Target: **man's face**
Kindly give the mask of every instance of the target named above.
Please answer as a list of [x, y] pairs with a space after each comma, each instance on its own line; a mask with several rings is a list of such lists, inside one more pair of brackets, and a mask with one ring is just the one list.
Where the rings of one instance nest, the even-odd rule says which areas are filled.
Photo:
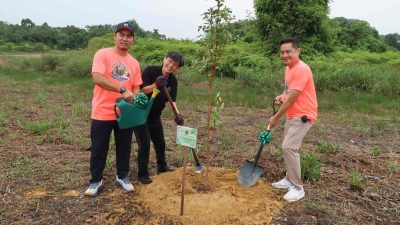
[[299, 61], [300, 49], [301, 48], [294, 48], [292, 43], [285, 43], [280, 46], [280, 56], [284, 64], [288, 66], [292, 66], [293, 65]]
[[133, 40], [134, 40], [133, 36], [128, 30], [124, 29], [121, 30], [114, 34], [114, 38], [116, 45], [117, 48], [123, 50], [128, 50], [131, 46], [133, 44]]
[[164, 58], [163, 64], [163, 68], [162, 69], [165, 74], [172, 74], [176, 72], [179, 68], [179, 62], [173, 61], [171, 58], [167, 57], [169, 58]]

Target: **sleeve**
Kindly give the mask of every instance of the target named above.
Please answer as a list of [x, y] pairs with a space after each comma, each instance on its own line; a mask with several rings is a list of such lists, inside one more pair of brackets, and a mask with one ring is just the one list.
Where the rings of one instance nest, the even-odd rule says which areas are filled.
[[98, 50], [95, 54], [93, 59], [92, 68], [92, 74], [95, 73], [99, 73], [105, 75], [106, 73], [106, 56], [103, 50]]
[[174, 101], [172, 102], [176, 102], [177, 94], [178, 83], [176, 77], [174, 77], [174, 79], [172, 81], [173, 83], [170, 94], [171, 95], [171, 99]]
[[142, 74], [142, 78], [143, 84], [141, 86], [142, 89], [144, 87], [150, 85], [154, 83], [154, 81], [152, 81], [151, 76], [152, 78], [151, 73], [151, 69], [150, 67], [146, 67], [143, 72]]
[[289, 89], [293, 89], [297, 90], [301, 92], [305, 89], [306, 85], [310, 79], [312, 75], [311, 70], [305, 67], [306, 68], [300, 68], [294, 72], [291, 78], [290, 85]]
[[137, 65], [135, 67], [134, 76], [132, 82], [132, 84], [135, 88], [135, 86], [139, 86], [143, 84], [141, 71], [139, 63], [137, 63]]

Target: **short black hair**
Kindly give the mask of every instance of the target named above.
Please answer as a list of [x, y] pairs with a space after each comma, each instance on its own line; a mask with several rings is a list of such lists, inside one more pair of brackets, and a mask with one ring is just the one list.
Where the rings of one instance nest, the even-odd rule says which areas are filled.
[[177, 51], [171, 51], [170, 53], [169, 51], [165, 57], [166, 58], [170, 58], [175, 62], [179, 63], [179, 67], [183, 67], [185, 63], [184, 60], [183, 54]]
[[292, 43], [293, 47], [295, 48], [299, 48], [300, 46], [299, 42], [297, 38], [284, 38], [286, 39], [282, 39], [280, 42], [280, 43], [279, 47], [283, 45], [284, 44], [288, 43]]

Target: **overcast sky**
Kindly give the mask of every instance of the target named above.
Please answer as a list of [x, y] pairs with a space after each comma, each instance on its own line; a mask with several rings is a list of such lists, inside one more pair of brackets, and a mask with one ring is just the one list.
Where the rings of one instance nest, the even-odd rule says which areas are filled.
[[[114, 24], [134, 18], [143, 29], [148, 30], [158, 29], [160, 34], [164, 34], [168, 37], [179, 38], [187, 38], [192, 39], [198, 36], [197, 27], [202, 24], [202, 19], [201, 14], [214, 4], [214, 0], [98, 0], [0, 0], [0, 21], [7, 22], [11, 24], [19, 24], [23, 18], [30, 18], [36, 25], [41, 25], [45, 22], [54, 27], [58, 26], [63, 27], [68, 25], [72, 25], [83, 28], [87, 25], [110, 24]], [[359, 19], [367, 21], [373, 27], [377, 29], [380, 34], [400, 33], [400, 0], [333, 0], [330, 4], [331, 12], [329, 17], [343, 17], [351, 19]], [[254, 16], [253, 0], [225, 0], [227, 6], [232, 9], [234, 16], [238, 19], [245, 19], [249, 12]]]

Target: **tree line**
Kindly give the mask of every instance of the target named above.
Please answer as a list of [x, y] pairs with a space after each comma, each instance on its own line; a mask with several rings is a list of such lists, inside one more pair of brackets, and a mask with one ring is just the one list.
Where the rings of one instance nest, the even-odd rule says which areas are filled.
[[[366, 21], [355, 19], [349, 19], [341, 17], [331, 19], [328, 17], [330, 0], [255, 0], [254, 4], [255, 10], [255, 19], [249, 15], [247, 19], [234, 21], [228, 25], [234, 42], [244, 41], [250, 43], [256, 42], [261, 43], [265, 51], [271, 53], [276, 52], [276, 47], [280, 39], [290, 36], [299, 38], [303, 48], [311, 55], [318, 53], [330, 53], [338, 50], [348, 52], [357, 51], [382, 52], [389, 50], [400, 50], [400, 35], [396, 33], [382, 35]], [[39, 49], [46, 47], [51, 49], [66, 50], [86, 47], [89, 39], [114, 32], [115, 25], [108, 24], [87, 26], [83, 29], [74, 26], [60, 27], [51, 27], [46, 23], [37, 26], [31, 19], [22, 19], [21, 24], [10, 24], [0, 21], [0, 47], [6, 45], [12, 47], [12, 44], [22, 45], [35, 44]], [[134, 19], [130, 20], [136, 28], [136, 35], [140, 37], [146, 37], [160, 39], [166, 39], [165, 35], [159, 34], [158, 30], [148, 31], [143, 30]]]
[[[85, 26], [85, 28], [80, 28], [72, 25], [64, 27], [50, 27], [46, 22], [41, 25], [36, 25], [29, 17], [21, 20], [21, 24], [9, 24], [0, 20], [0, 46], [6, 46], [13, 47], [16, 45], [28, 46], [34, 44], [37, 50], [42, 50], [47, 47], [47, 48], [61, 50], [67, 50], [85, 48], [91, 38], [102, 36], [106, 34], [113, 33], [115, 29], [115, 25], [108, 24], [102, 25], [95, 25]], [[136, 36], [149, 37], [159, 39], [165, 39], [166, 36], [158, 33], [158, 30], [154, 29], [153, 31], [146, 31], [141, 28], [133, 18], [129, 22], [133, 23], [136, 29]]]

